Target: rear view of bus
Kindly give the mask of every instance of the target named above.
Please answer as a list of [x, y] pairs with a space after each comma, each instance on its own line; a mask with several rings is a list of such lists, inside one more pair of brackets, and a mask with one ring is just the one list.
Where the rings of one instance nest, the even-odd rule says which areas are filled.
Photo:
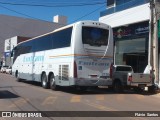
[[82, 20], [82, 22], [78, 22], [75, 26], [74, 36], [72, 36], [74, 40], [73, 42], [74, 48], [74, 57], [73, 76], [75, 84], [75, 85], [80, 86], [103, 86], [110, 85], [111, 83], [109, 72], [110, 72], [110, 67], [113, 62], [113, 35], [111, 27], [105, 24], [99, 22], [91, 21], [87, 21], [83, 22]]

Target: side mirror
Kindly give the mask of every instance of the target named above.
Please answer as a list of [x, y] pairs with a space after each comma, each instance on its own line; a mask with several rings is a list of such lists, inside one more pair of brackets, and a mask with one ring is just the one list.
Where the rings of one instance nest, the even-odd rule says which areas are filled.
[[16, 47], [14, 48], [13, 48], [10, 54], [10, 57], [13, 57], [16, 49], [18, 48]]
[[10, 57], [13, 57], [13, 49], [10, 54]]

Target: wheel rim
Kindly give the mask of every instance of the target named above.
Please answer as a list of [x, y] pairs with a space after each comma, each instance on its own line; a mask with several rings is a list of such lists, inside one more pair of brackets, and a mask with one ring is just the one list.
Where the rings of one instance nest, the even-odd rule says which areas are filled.
[[45, 75], [43, 75], [42, 80], [43, 87], [44, 86], [46, 86], [46, 79]]
[[55, 82], [55, 80], [53, 76], [51, 76], [50, 83], [52, 88], [54, 86]]
[[43, 87], [44, 85], [45, 87], [46, 83], [43, 79]]

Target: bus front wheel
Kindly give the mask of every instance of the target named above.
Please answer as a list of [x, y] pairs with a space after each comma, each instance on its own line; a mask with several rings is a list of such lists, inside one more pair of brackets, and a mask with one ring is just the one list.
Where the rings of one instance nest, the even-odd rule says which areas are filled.
[[15, 74], [16, 80], [17, 82], [21, 82], [21, 79], [19, 78], [19, 74], [17, 70]]

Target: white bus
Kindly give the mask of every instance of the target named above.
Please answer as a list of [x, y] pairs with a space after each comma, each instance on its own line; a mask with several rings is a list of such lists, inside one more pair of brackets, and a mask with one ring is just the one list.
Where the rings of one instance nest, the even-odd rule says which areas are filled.
[[21, 43], [16, 46], [13, 51], [13, 60], [12, 73], [18, 80], [23, 79], [31, 81], [37, 81], [42, 83], [42, 87], [47, 88], [56, 89], [60, 86], [77, 86], [80, 88], [86, 88], [89, 86], [104, 86], [108, 85], [111, 81], [109, 78], [109, 71], [111, 63], [113, 63], [113, 35], [111, 27], [103, 23], [98, 22], [94, 21], [81, 21], [56, 30], [52, 32], [37, 37]]

